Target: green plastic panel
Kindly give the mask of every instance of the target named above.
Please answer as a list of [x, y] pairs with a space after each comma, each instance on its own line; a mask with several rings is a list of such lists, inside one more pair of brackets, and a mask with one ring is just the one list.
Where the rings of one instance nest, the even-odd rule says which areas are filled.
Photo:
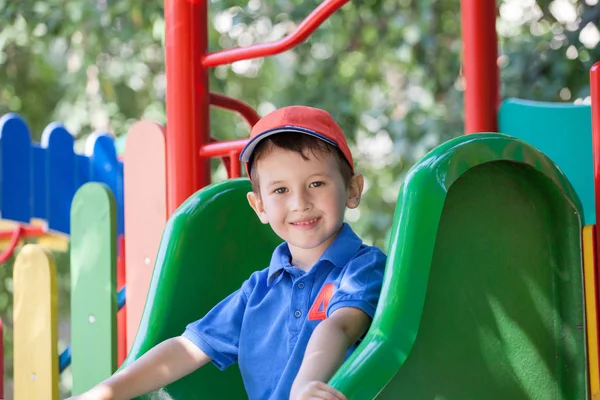
[[[221, 300], [234, 291], [255, 271], [267, 267], [274, 249], [281, 242], [268, 225], [262, 225], [246, 201], [246, 194], [252, 189], [248, 179], [235, 179], [209, 186], [193, 195], [170, 217], [165, 228], [155, 264], [147, 301], [135, 341], [123, 365], [128, 365], [159, 342], [182, 333], [188, 323], [200, 318]], [[153, 394], [141, 397], [145, 399], [240, 399], [247, 398], [237, 366], [233, 366], [222, 372], [210, 364]]]
[[573, 189], [559, 169], [543, 154], [528, 144], [501, 134], [478, 134], [456, 138], [433, 150], [411, 169], [400, 192], [389, 245], [389, 255], [380, 302], [371, 328], [360, 346], [329, 382], [352, 399], [426, 399], [447, 400], [470, 399], [586, 399], [586, 366], [581, 253], [581, 207]]
[[546, 154], [563, 172], [569, 180], [577, 193], [583, 205], [583, 219], [585, 225], [596, 224], [596, 215], [594, 199], [593, 157], [591, 125], [591, 106], [582, 104], [541, 102], [518, 99], [506, 99], [502, 104], [499, 110], [499, 132], [518, 138], [534, 146]]
[[[423, 313], [416, 341], [404, 365], [379, 398], [384, 399], [408, 398], [413, 399], [584, 399], [586, 395], [585, 372], [584, 323], [581, 259], [578, 244], [579, 220], [556, 187], [532, 168], [508, 162], [493, 162], [476, 167], [468, 171], [452, 185], [446, 199], [437, 235]], [[574, 240], [566, 240], [568, 233], [575, 235]]]
[[71, 275], [71, 294], [72, 358], [71, 367], [73, 378], [73, 394], [79, 394], [89, 389], [99, 382], [111, 376], [117, 368], [117, 333], [116, 258], [116, 205], [113, 194], [106, 185], [98, 183], [86, 183], [75, 193], [71, 208], [71, 249], [70, 253]]

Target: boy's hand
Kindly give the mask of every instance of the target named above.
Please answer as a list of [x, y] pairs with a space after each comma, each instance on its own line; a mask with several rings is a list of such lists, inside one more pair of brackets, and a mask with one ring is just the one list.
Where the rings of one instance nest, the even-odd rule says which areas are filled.
[[65, 400], [113, 400], [114, 396], [111, 390], [104, 386], [100, 385], [89, 390], [89, 391], [82, 394], [71, 397]]
[[299, 387], [295, 394], [293, 393], [290, 400], [348, 400], [342, 393], [335, 389], [325, 383], [317, 381], [311, 381]]
[[189, 340], [181, 336], [177, 336], [166, 340], [155, 346], [134, 362], [81, 395], [74, 396], [69, 400], [120, 400], [136, 398], [141, 395], [158, 389], [185, 376], [209, 362], [211, 358]]

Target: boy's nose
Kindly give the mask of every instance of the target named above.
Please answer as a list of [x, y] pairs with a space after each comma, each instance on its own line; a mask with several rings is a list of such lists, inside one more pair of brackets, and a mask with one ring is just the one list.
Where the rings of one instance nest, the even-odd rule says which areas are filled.
[[293, 200], [292, 209], [294, 211], [305, 211], [311, 208], [311, 202], [308, 196], [304, 193], [298, 193], [294, 196]]

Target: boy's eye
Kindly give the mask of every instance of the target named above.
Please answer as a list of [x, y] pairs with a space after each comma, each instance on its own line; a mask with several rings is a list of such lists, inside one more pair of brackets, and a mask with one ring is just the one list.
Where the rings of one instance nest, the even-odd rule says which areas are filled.
[[280, 187], [282, 188], [277, 188], [273, 190], [273, 193], [278, 194], [284, 194], [286, 192], [286, 188]]
[[323, 183], [325, 182], [319, 181], [315, 181], [317, 182], [313, 182], [308, 186], [315, 188], [315, 187], [319, 187], [325, 184]]

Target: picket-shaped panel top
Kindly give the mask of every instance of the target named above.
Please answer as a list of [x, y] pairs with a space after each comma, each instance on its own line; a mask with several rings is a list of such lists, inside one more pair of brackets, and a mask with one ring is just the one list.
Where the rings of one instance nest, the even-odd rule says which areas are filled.
[[41, 143], [32, 142], [29, 128], [24, 120], [17, 114], [6, 114], [0, 118], [0, 218], [28, 223], [34, 218], [46, 220], [49, 230], [70, 234], [70, 211], [72, 199], [79, 187], [88, 182], [100, 182], [106, 184], [113, 192], [117, 205], [118, 234], [124, 234], [123, 211], [123, 165], [117, 156], [113, 136], [100, 132], [90, 135], [86, 142], [84, 155], [76, 153], [74, 147], [74, 137], [62, 124], [55, 122], [48, 125], [43, 131]]

